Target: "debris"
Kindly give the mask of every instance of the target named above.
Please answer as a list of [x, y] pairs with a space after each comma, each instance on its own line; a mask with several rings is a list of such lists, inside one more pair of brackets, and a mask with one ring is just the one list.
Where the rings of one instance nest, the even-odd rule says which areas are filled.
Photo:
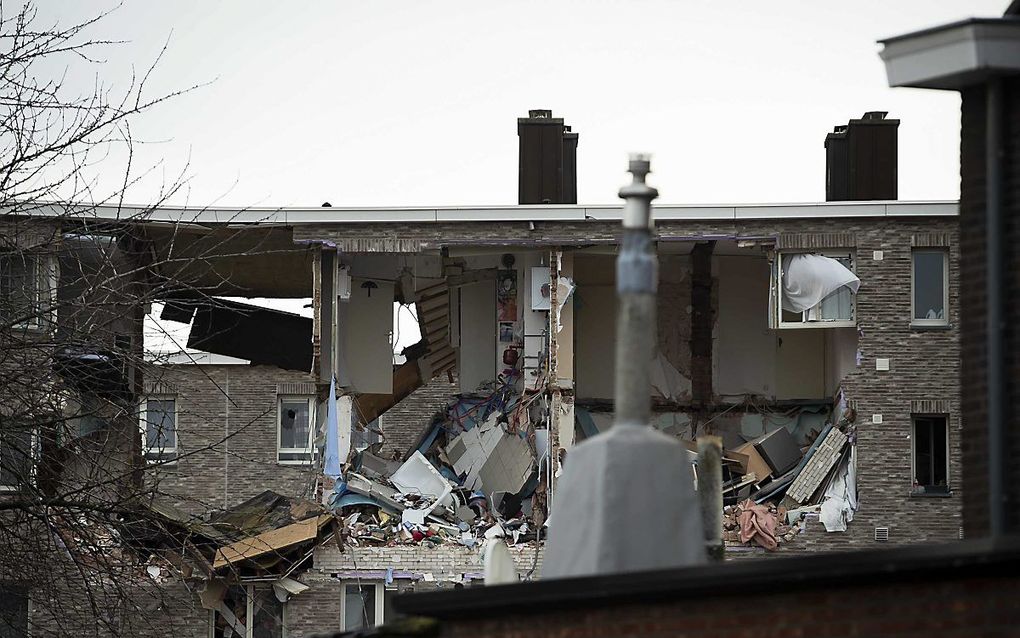
[[450, 483], [420, 452], [416, 451], [389, 479], [406, 499], [412, 497], [409, 502], [413, 503], [423, 497], [427, 497], [431, 502], [423, 507], [420, 502], [413, 505], [417, 509], [425, 509], [428, 514], [439, 505], [448, 505], [451, 501], [447, 500], [452, 490]]
[[819, 513], [819, 517], [827, 532], [845, 531], [849, 522], [853, 520], [854, 513], [858, 507], [856, 479], [856, 448], [851, 446], [849, 452], [844, 454], [844, 460], [837, 465], [837, 470], [833, 473], [831, 482], [825, 491]]
[[802, 455], [795, 439], [786, 428], [778, 428], [755, 440], [754, 447], [769, 466], [774, 476], [781, 476], [798, 464]]
[[841, 452], [848, 440], [847, 436], [836, 427], [829, 429], [828, 434], [818, 447], [785, 494], [786, 498], [796, 504], [802, 504], [808, 501], [815, 493], [838, 460]]
[[767, 506], [756, 504], [749, 499], [740, 503], [738, 507], [739, 539], [743, 544], [752, 540], [769, 551], [775, 551], [778, 546], [776, 539], [777, 518], [774, 510]]
[[764, 460], [752, 441], [742, 445], [735, 450], [736, 453], [742, 455], [747, 459], [746, 463], [741, 469], [744, 474], [754, 474], [759, 481], [763, 481], [772, 475], [772, 470], [768, 463]]

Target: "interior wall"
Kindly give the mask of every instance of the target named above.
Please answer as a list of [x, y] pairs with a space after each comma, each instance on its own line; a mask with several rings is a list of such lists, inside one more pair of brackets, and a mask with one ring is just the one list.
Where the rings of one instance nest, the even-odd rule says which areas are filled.
[[722, 397], [732, 397], [750, 393], [777, 400], [828, 398], [838, 371], [845, 368], [848, 358], [852, 362], [856, 347], [856, 333], [852, 328], [847, 335], [836, 331], [847, 329], [819, 328], [783, 330], [769, 330], [767, 317], [770, 271], [768, 261], [763, 254], [749, 250], [744, 254], [715, 255], [714, 259], [719, 299], [715, 331], [714, 366], [714, 385], [716, 394]]
[[713, 264], [717, 277], [718, 302], [713, 353], [713, 385], [716, 395], [723, 397], [750, 394], [772, 397], [776, 394], [777, 339], [768, 326], [767, 307], [770, 270], [766, 256], [752, 254], [747, 256], [715, 255]]
[[690, 400], [691, 363], [691, 264], [689, 255], [659, 255], [659, 275], [657, 305], [657, 340], [659, 351], [665, 360], [677, 370], [683, 378], [683, 389], [676, 398], [680, 402]]
[[480, 383], [494, 379], [496, 371], [496, 315], [495, 282], [490, 280], [466, 285], [460, 288], [460, 346], [458, 350], [458, 363], [460, 392], [470, 392], [476, 389]]
[[[393, 366], [392, 340], [394, 287], [393, 282], [353, 278], [349, 301], [338, 303], [338, 323], [340, 335], [338, 356], [340, 384], [362, 393], [388, 394], [392, 392]], [[369, 283], [375, 286], [363, 287]]]
[[580, 399], [612, 399], [614, 395], [617, 305], [615, 287], [615, 256], [574, 254], [574, 274], [577, 287], [574, 293], [574, 330], [575, 336], [574, 351], [575, 395]]
[[818, 399], [827, 397], [825, 385], [825, 332], [832, 329], [811, 329], [777, 330], [776, 343], [776, 399]]

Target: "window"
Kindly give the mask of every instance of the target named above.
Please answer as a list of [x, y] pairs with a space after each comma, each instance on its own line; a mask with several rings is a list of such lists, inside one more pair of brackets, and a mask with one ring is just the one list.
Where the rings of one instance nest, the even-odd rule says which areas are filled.
[[914, 416], [913, 421], [913, 489], [915, 493], [936, 494], [945, 494], [949, 492], [948, 475], [948, 437], [947, 416]]
[[313, 399], [309, 397], [280, 397], [278, 401], [278, 462], [283, 463], [308, 463], [312, 461], [311, 416], [313, 409]]
[[253, 585], [236, 585], [229, 588], [218, 608], [211, 612], [211, 624], [209, 634], [211, 638], [286, 638], [285, 619], [286, 604], [280, 602], [271, 588], [264, 588]]
[[398, 593], [397, 585], [388, 585], [363, 581], [361, 582], [347, 582], [343, 587], [343, 593], [341, 608], [342, 631], [350, 631], [372, 627], [394, 620], [397, 616], [395, 611], [392, 607], [392, 597]]
[[27, 588], [18, 585], [6, 583], [0, 583], [0, 638], [23, 638], [28, 635], [29, 599]]
[[38, 256], [24, 253], [26, 252], [8, 252], [0, 253], [0, 320], [15, 327], [37, 329], [42, 326], [41, 304], [44, 287], [44, 269], [40, 267], [40, 260]]
[[0, 491], [14, 491], [28, 484], [31, 479], [32, 465], [32, 453], [33, 433], [31, 429], [13, 424], [5, 423], [0, 434]]
[[915, 249], [912, 253], [912, 325], [948, 325], [948, 251], [939, 249]]
[[774, 261], [770, 288], [769, 307], [770, 326], [774, 328], [811, 328], [852, 327], [856, 325], [856, 292], [860, 282], [854, 273], [855, 269], [854, 255], [851, 251], [833, 250], [820, 253], [780, 253]]
[[383, 440], [382, 433], [382, 417], [378, 417], [366, 425], [361, 425], [356, 418], [352, 419], [352, 446], [355, 450], [360, 451], [367, 449]]
[[176, 424], [177, 420], [176, 407], [176, 399], [172, 397], [150, 397], [145, 400], [142, 412], [142, 423], [144, 435], [143, 447], [146, 458], [151, 461], [164, 461], [171, 460], [176, 456], [177, 446]]

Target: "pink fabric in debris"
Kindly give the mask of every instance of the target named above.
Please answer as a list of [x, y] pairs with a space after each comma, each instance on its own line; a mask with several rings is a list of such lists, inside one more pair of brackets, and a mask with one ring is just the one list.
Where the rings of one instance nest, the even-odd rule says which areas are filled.
[[739, 504], [739, 510], [738, 521], [740, 529], [740, 542], [746, 543], [752, 540], [769, 551], [775, 551], [778, 547], [775, 536], [775, 530], [777, 526], [777, 517], [770, 512], [766, 506], [755, 504], [752, 500], [748, 499]]

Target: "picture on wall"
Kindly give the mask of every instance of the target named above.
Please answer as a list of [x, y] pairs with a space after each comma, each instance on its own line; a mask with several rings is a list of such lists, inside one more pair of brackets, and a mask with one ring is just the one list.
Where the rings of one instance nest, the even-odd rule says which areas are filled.
[[518, 317], [517, 302], [518, 293], [517, 290], [517, 274], [516, 270], [504, 270], [499, 272], [497, 279], [497, 309], [498, 321], [503, 322], [516, 322]]

